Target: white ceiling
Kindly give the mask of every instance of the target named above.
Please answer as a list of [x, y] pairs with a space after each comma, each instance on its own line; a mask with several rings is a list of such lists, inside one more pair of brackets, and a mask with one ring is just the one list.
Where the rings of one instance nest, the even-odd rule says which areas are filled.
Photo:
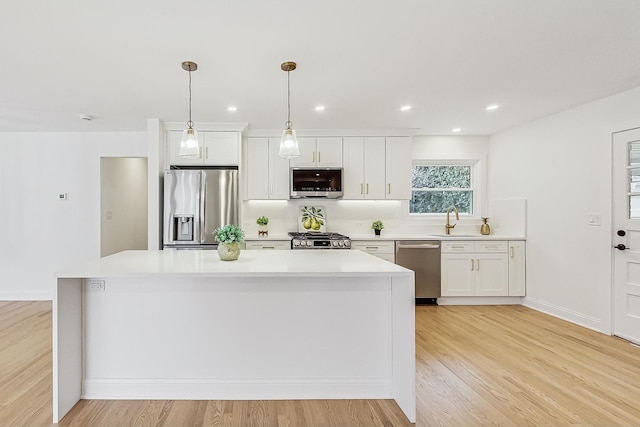
[[[462, 127], [461, 134], [486, 135], [613, 94], [640, 86], [640, 0], [327, 0], [314, 2], [302, 0], [153, 0], [3, 0], [0, 9], [0, 131], [145, 130], [147, 118], [186, 122], [188, 109], [188, 74], [179, 66], [183, 60], [197, 61], [199, 68], [193, 75], [193, 122], [247, 122], [252, 129], [279, 129], [286, 121], [286, 73], [280, 70], [281, 61], [294, 60], [299, 68], [291, 74], [292, 118], [295, 129], [370, 129], [413, 128], [420, 134], [451, 134], [451, 128]], [[490, 113], [483, 108], [496, 103], [502, 108]], [[80, 113], [96, 117], [90, 123], [79, 119]], [[238, 106], [236, 114], [225, 111], [228, 105]], [[412, 105], [412, 111], [399, 112], [399, 106]], [[318, 103], [327, 107], [322, 113], [313, 110]]]

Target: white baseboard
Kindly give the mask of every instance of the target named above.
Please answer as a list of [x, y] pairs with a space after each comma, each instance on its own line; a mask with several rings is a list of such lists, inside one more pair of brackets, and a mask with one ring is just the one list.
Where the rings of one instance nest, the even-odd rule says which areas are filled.
[[53, 298], [53, 293], [44, 291], [0, 291], [0, 301], [40, 301], [47, 300], [51, 301]]
[[601, 329], [601, 320], [593, 317], [586, 316], [580, 313], [538, 300], [526, 296], [522, 305], [550, 315], [579, 325], [595, 331], [604, 333]]
[[440, 297], [437, 299], [438, 305], [446, 306], [447, 305], [523, 305], [523, 297], [491, 297], [471, 296], [469, 297]]
[[207, 379], [201, 380], [183, 379], [103, 379], [89, 378], [82, 381], [82, 399], [112, 399], [135, 400], [143, 399], [182, 400], [270, 400], [297, 399], [393, 399], [391, 379], [330, 379], [322, 380], [317, 378], [288, 380], [270, 379], [245, 379], [241, 380], [227, 379]]

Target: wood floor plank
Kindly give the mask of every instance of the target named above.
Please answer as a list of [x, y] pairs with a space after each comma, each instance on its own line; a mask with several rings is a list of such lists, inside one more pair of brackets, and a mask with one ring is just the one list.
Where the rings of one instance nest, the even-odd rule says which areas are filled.
[[[416, 356], [417, 426], [558, 426], [563, 425], [606, 426], [640, 426], [640, 349], [623, 340], [601, 334], [521, 306], [418, 306], [416, 310]], [[186, 401], [80, 401], [61, 422], [60, 426], [102, 426], [325, 427], [402, 427], [411, 425], [393, 400]], [[17, 302], [0, 302], [0, 426], [52, 426], [51, 309], [51, 302]]]

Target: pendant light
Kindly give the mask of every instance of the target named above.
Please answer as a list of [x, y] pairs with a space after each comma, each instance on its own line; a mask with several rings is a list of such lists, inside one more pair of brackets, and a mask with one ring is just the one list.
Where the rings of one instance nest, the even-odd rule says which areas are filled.
[[296, 69], [296, 62], [285, 62], [281, 64], [281, 69], [287, 72], [287, 123], [286, 121], [279, 148], [279, 156], [286, 159], [296, 158], [300, 156], [299, 148], [295, 130], [292, 129], [293, 124], [290, 119], [290, 84], [289, 73]]
[[182, 62], [182, 68], [189, 73], [189, 119], [187, 123], [187, 129], [183, 132], [180, 144], [178, 155], [181, 157], [197, 159], [200, 157], [200, 153], [198, 141], [197, 132], [193, 127], [193, 124], [191, 116], [191, 72], [197, 70], [197, 64], [190, 61]]

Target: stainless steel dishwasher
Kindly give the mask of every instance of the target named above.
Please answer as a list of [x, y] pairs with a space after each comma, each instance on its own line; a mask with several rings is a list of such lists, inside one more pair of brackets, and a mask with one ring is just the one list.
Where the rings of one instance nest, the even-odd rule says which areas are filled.
[[441, 296], [441, 248], [440, 241], [430, 241], [396, 241], [395, 249], [396, 255], [396, 264], [400, 265], [414, 271], [415, 275], [415, 293], [416, 303], [427, 304], [437, 304], [437, 298]]

